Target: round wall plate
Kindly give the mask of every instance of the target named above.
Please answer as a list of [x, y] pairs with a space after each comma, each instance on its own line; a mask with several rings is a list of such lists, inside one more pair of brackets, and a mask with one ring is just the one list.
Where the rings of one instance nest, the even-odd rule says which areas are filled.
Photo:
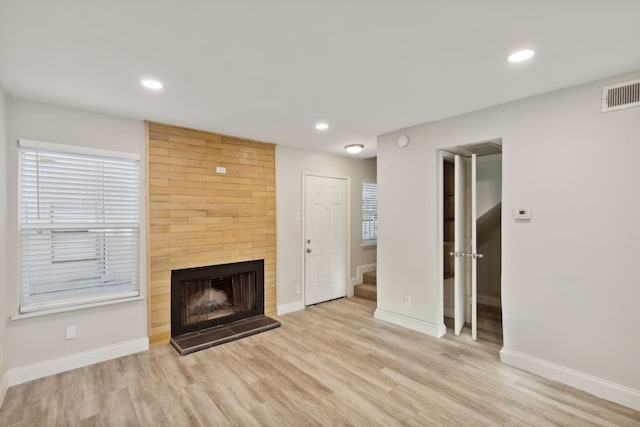
[[396, 141], [396, 145], [401, 148], [407, 147], [409, 143], [409, 137], [405, 135], [402, 135], [398, 137]]

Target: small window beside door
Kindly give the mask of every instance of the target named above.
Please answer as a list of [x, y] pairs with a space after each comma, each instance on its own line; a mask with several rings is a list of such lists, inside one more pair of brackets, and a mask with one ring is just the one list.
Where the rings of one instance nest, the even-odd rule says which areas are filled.
[[377, 242], [377, 225], [378, 221], [377, 212], [378, 206], [377, 187], [377, 183], [372, 181], [363, 181], [362, 186], [362, 245], [375, 245]]

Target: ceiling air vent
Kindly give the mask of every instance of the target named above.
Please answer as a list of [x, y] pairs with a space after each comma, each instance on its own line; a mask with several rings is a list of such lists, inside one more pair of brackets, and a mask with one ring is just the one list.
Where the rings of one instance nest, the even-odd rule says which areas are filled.
[[605, 112], [640, 106], [640, 79], [637, 80], [629, 81], [609, 86], [603, 88], [602, 105], [602, 111]]

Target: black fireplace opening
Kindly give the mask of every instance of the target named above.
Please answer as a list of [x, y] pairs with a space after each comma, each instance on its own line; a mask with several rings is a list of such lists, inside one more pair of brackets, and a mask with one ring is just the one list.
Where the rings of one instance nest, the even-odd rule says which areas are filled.
[[264, 260], [249, 261], [185, 269], [173, 270], [171, 276], [171, 336], [175, 337], [187, 333], [201, 330], [264, 314]]

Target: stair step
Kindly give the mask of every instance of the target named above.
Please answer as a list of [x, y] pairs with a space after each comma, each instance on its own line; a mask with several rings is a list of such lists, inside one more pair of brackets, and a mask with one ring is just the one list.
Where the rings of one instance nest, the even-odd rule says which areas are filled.
[[377, 272], [375, 271], [370, 271], [372, 272], [367, 272], [363, 273], [363, 283], [375, 286], [377, 285]]
[[354, 295], [363, 298], [375, 301], [377, 301], [377, 288], [375, 285], [365, 284], [354, 285]]

